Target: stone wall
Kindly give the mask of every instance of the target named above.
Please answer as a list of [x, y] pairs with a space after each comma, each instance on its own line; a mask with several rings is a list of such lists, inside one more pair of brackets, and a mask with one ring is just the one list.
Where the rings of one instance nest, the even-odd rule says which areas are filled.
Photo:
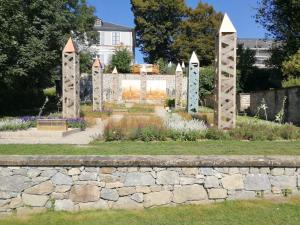
[[167, 205], [206, 203], [226, 200], [266, 198], [283, 196], [285, 192], [293, 195], [300, 194], [300, 157], [189, 157], [113, 157], [53, 157], [0, 157], [0, 216], [16, 212], [20, 214], [44, 211], [48, 209], [72, 211], [76, 210], [117, 208], [138, 209]]
[[[175, 75], [147, 75], [147, 80], [166, 80], [167, 88], [166, 92], [168, 97], [169, 98], [173, 98], [174, 100], [176, 96], [175, 85]], [[113, 79], [113, 75], [111, 74], [104, 74], [103, 80], [104, 78], [103, 84], [104, 94], [103, 92], [104, 101], [108, 102], [113, 101], [113, 89], [114, 84]], [[92, 81], [90, 76], [85, 76], [81, 78], [81, 100], [84, 101], [91, 101], [92, 99]], [[141, 76], [136, 74], [118, 74], [119, 78], [119, 86], [118, 91], [119, 89], [118, 98], [121, 103], [122, 101], [122, 95], [121, 90], [122, 80], [140, 80]], [[182, 85], [182, 99], [185, 103], [187, 96], [187, 78], [183, 76]]]
[[266, 91], [262, 91], [250, 93], [250, 114], [254, 116], [257, 112], [257, 107], [261, 105], [262, 99], [265, 99], [266, 104], [268, 108], [267, 110], [268, 118], [274, 120], [276, 116], [282, 107], [282, 102], [285, 96], [287, 97], [285, 108], [285, 122], [290, 122], [299, 125], [300, 123], [300, 115], [299, 111], [300, 99], [300, 87], [294, 87], [292, 88], [277, 89]]

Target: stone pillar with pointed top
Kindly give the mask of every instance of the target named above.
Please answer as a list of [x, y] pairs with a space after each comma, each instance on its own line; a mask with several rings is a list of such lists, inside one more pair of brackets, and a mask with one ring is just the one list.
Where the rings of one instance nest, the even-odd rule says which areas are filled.
[[103, 111], [103, 72], [100, 60], [97, 57], [93, 64], [92, 69], [92, 77], [93, 95], [93, 111], [97, 111], [99, 112]]
[[182, 88], [183, 76], [183, 72], [182, 68], [178, 62], [178, 64], [176, 69], [175, 82], [175, 107], [176, 109], [180, 109], [182, 106], [181, 102], [182, 94]]
[[62, 94], [63, 118], [78, 118], [80, 115], [80, 74], [79, 69], [80, 65], [79, 60], [79, 55], [77, 50], [71, 37], [67, 43], [63, 50], [62, 57], [62, 84], [63, 92]]
[[140, 71], [140, 86], [141, 84], [140, 91], [140, 101], [141, 103], [145, 103], [146, 99], [147, 89], [147, 71], [145, 65], [143, 65]]
[[235, 28], [229, 18], [227, 14], [225, 14], [219, 31], [217, 36], [216, 45], [216, 66], [215, 89], [215, 123], [219, 130], [220, 129], [226, 130], [235, 128], [236, 124], [236, 57], [237, 37], [237, 33]]
[[118, 103], [119, 99], [119, 94], [120, 90], [119, 92], [120, 87], [119, 82], [119, 76], [118, 71], [116, 67], [114, 67], [114, 69], [112, 73], [112, 101], [116, 103]]
[[197, 56], [194, 51], [193, 53], [189, 63], [188, 85], [188, 93], [187, 100], [188, 106], [187, 104], [188, 113], [196, 113], [198, 112], [199, 104], [199, 70], [200, 64]]

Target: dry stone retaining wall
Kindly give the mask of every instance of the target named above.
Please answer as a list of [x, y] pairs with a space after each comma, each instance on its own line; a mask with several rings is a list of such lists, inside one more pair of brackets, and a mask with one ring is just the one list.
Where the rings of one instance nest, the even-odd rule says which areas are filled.
[[[40, 159], [40, 166], [31, 166], [37, 164], [38, 158], [28, 160], [28, 166], [19, 164], [27, 164], [23, 161], [0, 160], [0, 214], [4, 215], [14, 212], [21, 213], [40, 212], [49, 209], [70, 211], [92, 209], [103, 209], [116, 208], [139, 209], [165, 205], [194, 204], [227, 200], [248, 199], [282, 196], [287, 193], [295, 195], [300, 193], [300, 169], [298, 165], [283, 163], [285, 167], [278, 167], [281, 163], [279, 157], [277, 163], [273, 160], [265, 159], [263, 166], [256, 167], [255, 164], [261, 164], [262, 161], [244, 161], [244, 166], [235, 167], [232, 159], [224, 157], [223, 162], [228, 166], [220, 166], [222, 160], [210, 159], [216, 166], [202, 167], [188, 166], [197, 162], [201, 164], [201, 158], [185, 161], [187, 159], [178, 158], [178, 165], [183, 165], [176, 168], [176, 157], [171, 160], [164, 158], [154, 164], [153, 157], [147, 162], [147, 157], [143, 157], [144, 161], [127, 157], [122, 159], [112, 158], [101, 161], [93, 161], [100, 166], [78, 166], [77, 163], [90, 164], [87, 160], [71, 158], [66, 159], [66, 166], [58, 166], [52, 161], [53, 166], [49, 166], [49, 159]], [[127, 166], [112, 166], [119, 165], [118, 161]], [[137, 165], [149, 164], [151, 166], [132, 166]], [[109, 166], [101, 166], [103, 164], [112, 164]], [[63, 160], [63, 156], [61, 161], [56, 164], [60, 164]]]

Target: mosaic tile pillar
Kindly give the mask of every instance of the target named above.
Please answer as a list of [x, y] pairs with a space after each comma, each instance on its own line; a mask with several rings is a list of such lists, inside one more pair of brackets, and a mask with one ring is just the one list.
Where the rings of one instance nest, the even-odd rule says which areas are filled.
[[196, 113], [198, 112], [199, 102], [199, 69], [200, 63], [194, 51], [193, 53], [189, 63], [189, 67], [188, 84], [188, 97], [187, 101], [188, 105], [187, 104], [188, 113]]
[[237, 37], [237, 33], [234, 27], [227, 14], [225, 14], [221, 27], [217, 36], [216, 45], [216, 61], [215, 94], [215, 123], [218, 129], [226, 130], [235, 128], [236, 124], [236, 57]]
[[100, 61], [98, 58], [94, 61], [94, 63], [92, 67], [92, 77], [93, 95], [93, 111], [97, 111], [99, 112], [103, 111], [103, 73]]
[[80, 73], [79, 69], [80, 65], [78, 52], [74, 44], [72, 39], [70, 38], [67, 43], [63, 51], [62, 56], [62, 77], [63, 99], [62, 103], [63, 109], [63, 118], [76, 118], [80, 117]]
[[179, 63], [177, 66], [175, 78], [175, 107], [176, 109], [180, 109], [182, 106], [182, 88], [183, 76], [183, 72], [182, 68]]

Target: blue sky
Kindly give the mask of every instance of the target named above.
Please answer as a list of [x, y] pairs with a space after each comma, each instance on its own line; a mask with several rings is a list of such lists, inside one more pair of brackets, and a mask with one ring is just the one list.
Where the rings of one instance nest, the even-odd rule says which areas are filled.
[[[217, 11], [227, 12], [238, 32], [238, 37], [243, 38], [265, 38], [265, 30], [255, 23], [254, 16], [256, 12], [255, 8], [257, 7], [257, 0], [203, 0], [203, 2], [206, 2], [214, 6]], [[88, 3], [96, 7], [96, 15], [101, 18], [105, 21], [127, 26], [134, 27], [133, 15], [130, 8], [130, 0], [88, 0]], [[136, 53], [136, 60], [139, 64], [143, 62], [143, 57], [137, 48]], [[194, 7], [198, 4], [199, 0], [186, 0], [189, 6]]]

